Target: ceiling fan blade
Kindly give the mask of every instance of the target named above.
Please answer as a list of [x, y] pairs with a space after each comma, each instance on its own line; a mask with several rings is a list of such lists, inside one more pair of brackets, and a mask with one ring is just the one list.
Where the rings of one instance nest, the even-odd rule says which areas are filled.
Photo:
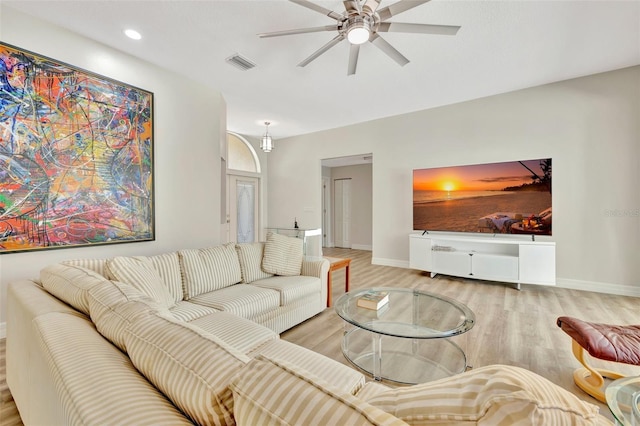
[[397, 50], [392, 46], [385, 40], [376, 33], [371, 36], [370, 42], [381, 50], [395, 61], [401, 66], [403, 66], [410, 62], [410, 61]]
[[300, 34], [305, 33], [309, 33], [327, 31], [338, 31], [338, 25], [328, 25], [330, 26], [314, 27], [300, 29], [296, 29], [280, 31], [265, 33], [258, 34], [259, 38], [264, 38], [282, 36]]
[[379, 5], [381, 0], [366, 0], [362, 8], [362, 10], [370, 16], [372, 16], [376, 11]]
[[345, 8], [348, 13], [348, 14], [359, 13], [360, 11], [360, 5], [358, 1], [359, 0], [344, 0], [343, 3]]
[[379, 32], [391, 32], [414, 33], [428, 34], [447, 35], [455, 35], [461, 27], [460, 26], [440, 25], [405, 23], [399, 23], [381, 22], [377, 30]]
[[388, 19], [401, 13], [430, 1], [431, 0], [401, 0], [397, 2], [378, 11], [379, 16], [381, 21]]
[[357, 65], [359, 54], [360, 45], [356, 44], [351, 44], [350, 49], [348, 69], [348, 75], [354, 75], [356, 72]]
[[337, 44], [345, 38], [345, 34], [338, 34], [338, 35], [319, 49], [311, 55], [298, 64], [299, 67], [304, 67], [324, 53]]
[[315, 11], [332, 18], [338, 20], [342, 18], [342, 15], [338, 13], [311, 2], [307, 0], [288, 0], [294, 3], [307, 8]]

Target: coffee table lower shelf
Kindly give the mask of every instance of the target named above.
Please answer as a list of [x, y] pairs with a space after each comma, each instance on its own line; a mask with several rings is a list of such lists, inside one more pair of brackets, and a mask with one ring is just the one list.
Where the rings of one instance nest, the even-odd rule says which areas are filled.
[[360, 328], [354, 327], [349, 330], [345, 324], [345, 331], [342, 344], [342, 350], [345, 358], [358, 368], [371, 375], [377, 381], [386, 380], [402, 384], [414, 384], [427, 382], [451, 376], [465, 371], [467, 367], [466, 356], [461, 348], [447, 338], [425, 339], [418, 339], [390, 336], [376, 333]]

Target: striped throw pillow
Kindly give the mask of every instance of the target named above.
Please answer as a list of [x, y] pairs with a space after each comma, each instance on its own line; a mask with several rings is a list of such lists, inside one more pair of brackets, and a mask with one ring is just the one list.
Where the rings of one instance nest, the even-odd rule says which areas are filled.
[[236, 248], [240, 264], [242, 276], [242, 283], [248, 283], [273, 276], [273, 274], [265, 272], [261, 268], [264, 250], [264, 243], [260, 242], [255, 243], [246, 243], [236, 244]]
[[181, 302], [184, 298], [184, 291], [182, 281], [182, 275], [180, 267], [179, 257], [177, 252], [171, 252], [148, 257], [154, 267], [159, 274], [166, 288], [168, 289], [174, 303]]
[[129, 284], [165, 307], [170, 308], [175, 305], [175, 301], [169, 292], [160, 275], [148, 258], [140, 256], [134, 257], [116, 257], [107, 261], [106, 268], [108, 274], [111, 279]]
[[232, 378], [250, 359], [212, 335], [207, 333], [192, 325], [156, 315], [148, 315], [137, 319], [128, 329], [125, 334], [125, 341], [129, 357], [137, 369], [194, 422], [201, 425], [234, 425], [233, 396], [229, 386]]
[[59, 299], [87, 315], [89, 315], [89, 308], [88, 293], [90, 289], [103, 282], [108, 282], [106, 278], [99, 274], [89, 269], [78, 266], [63, 264], [53, 264], [42, 269], [40, 273], [40, 279], [43, 287], [50, 293]]
[[520, 425], [600, 425], [603, 418], [598, 414], [599, 407], [582, 401], [572, 394], [533, 372], [517, 367], [502, 365], [492, 365], [472, 370], [455, 376], [428, 383], [395, 389], [380, 393], [367, 400], [370, 404], [390, 413], [412, 425], [449, 425], [453, 424], [505, 426]]
[[126, 353], [126, 347], [124, 341], [124, 332], [131, 322], [136, 316], [150, 312], [159, 312], [165, 315], [171, 315], [166, 307], [162, 306], [147, 296], [128, 284], [119, 282], [106, 281], [94, 287], [88, 292], [88, 301], [91, 320], [100, 334]]
[[303, 243], [302, 239], [287, 236], [271, 232], [267, 234], [262, 263], [262, 268], [265, 272], [277, 275], [288, 276], [293, 276], [300, 275], [303, 261]]
[[185, 299], [187, 300], [196, 296], [230, 286], [239, 283], [242, 279], [240, 265], [235, 248], [235, 243], [229, 243], [224, 245], [208, 248], [183, 250], [179, 251], [180, 260], [183, 274], [185, 294]]
[[269, 360], [261, 356], [252, 361], [237, 374], [230, 386], [233, 392], [235, 420], [238, 426], [273, 425], [406, 425], [406, 423], [383, 411], [374, 407], [346, 392], [335, 389], [319, 377], [291, 364], [280, 361]]

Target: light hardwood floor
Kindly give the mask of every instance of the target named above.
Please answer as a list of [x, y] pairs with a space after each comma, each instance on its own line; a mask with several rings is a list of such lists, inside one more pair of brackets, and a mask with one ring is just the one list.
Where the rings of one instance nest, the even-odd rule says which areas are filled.
[[[351, 258], [351, 290], [377, 286], [415, 288], [451, 297], [469, 306], [477, 317], [473, 330], [451, 339], [466, 352], [468, 364], [473, 367], [495, 364], [507, 364], [526, 368], [539, 374], [573, 393], [582, 399], [600, 406], [602, 415], [612, 418], [605, 404], [598, 403], [575, 386], [572, 379], [572, 371], [579, 366], [571, 352], [570, 338], [557, 327], [555, 321], [558, 316], [567, 315], [591, 321], [615, 324], [639, 324], [640, 320], [638, 310], [640, 299], [551, 287], [523, 285], [520, 292], [513, 285], [440, 276], [431, 279], [426, 273], [400, 268], [371, 265], [371, 251], [324, 248], [325, 256]], [[343, 323], [331, 308], [282, 334], [280, 338], [300, 345], [348, 365], [341, 351]], [[5, 341], [0, 339], [0, 426], [18, 425], [22, 424], [6, 384], [5, 357]], [[332, 274], [334, 302], [344, 293], [344, 268]], [[615, 364], [613, 369], [629, 374], [640, 375], [640, 368]], [[605, 365], [597, 360], [593, 364]]]

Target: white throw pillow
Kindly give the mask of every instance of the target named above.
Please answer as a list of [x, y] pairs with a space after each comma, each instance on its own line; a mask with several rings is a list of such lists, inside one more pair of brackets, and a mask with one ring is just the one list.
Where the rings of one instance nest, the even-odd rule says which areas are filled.
[[302, 239], [287, 236], [270, 232], [267, 235], [267, 240], [265, 244], [262, 266], [263, 271], [276, 275], [287, 276], [296, 276], [301, 274], [303, 258], [303, 243]]
[[175, 301], [168, 289], [165, 285], [160, 275], [148, 258], [139, 256], [141, 257], [116, 257], [107, 261], [106, 269], [111, 279], [129, 284], [161, 305], [170, 308], [175, 305]]

